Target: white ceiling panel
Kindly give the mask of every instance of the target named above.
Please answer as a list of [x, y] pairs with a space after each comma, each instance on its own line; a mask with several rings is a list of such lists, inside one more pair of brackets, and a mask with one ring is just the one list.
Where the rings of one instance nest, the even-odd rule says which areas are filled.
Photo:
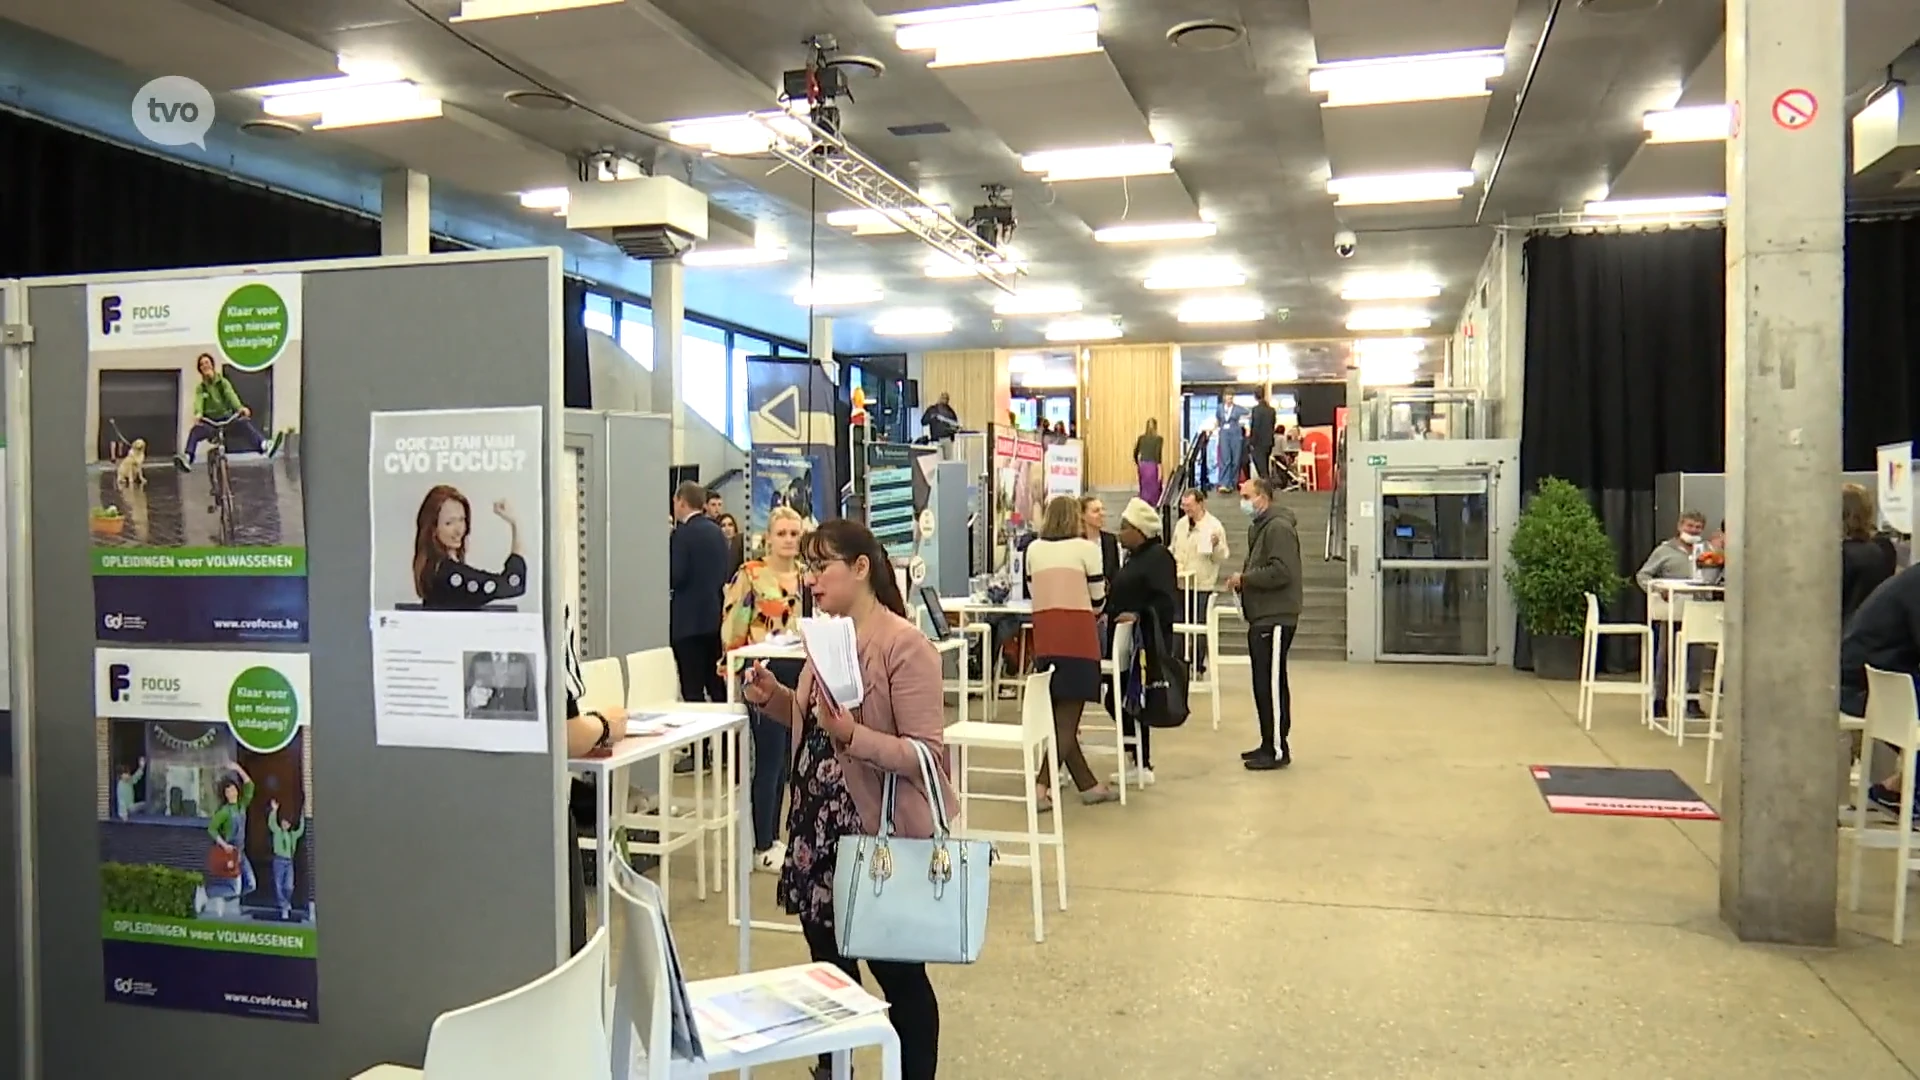
[[503, 194], [544, 187], [565, 186], [573, 171], [564, 155], [449, 104], [440, 118], [318, 132], [313, 137], [347, 142], [444, 181], [479, 192]]
[[987, 127], [993, 130], [1015, 153], [1151, 142], [1152, 136], [1146, 120], [1107, 54], [1100, 52], [1077, 56], [939, 69], [932, 73]]
[[1471, 169], [1485, 122], [1488, 99], [1484, 98], [1325, 109], [1320, 114], [1333, 176], [1377, 175], [1391, 173]]
[[1177, 176], [1160, 175], [1108, 180], [1080, 181], [1052, 185], [1053, 197], [1072, 214], [1096, 229], [1126, 223], [1156, 223], [1194, 220], [1198, 211], [1194, 200]]
[[1711, 142], [1664, 144], [1643, 146], [1620, 172], [1609, 191], [1609, 198], [1632, 199], [1721, 193], [1725, 191], [1725, 143]]
[[1319, 62], [1460, 51], [1505, 48], [1519, 0], [1309, 0], [1310, 21]]
[[639, 124], [660, 124], [673, 120], [757, 111], [776, 107], [775, 88], [713, 53], [672, 20], [641, 0], [627, 0], [621, 3], [524, 16], [460, 23], [458, 28], [495, 51], [506, 53], [539, 69], [544, 77], [583, 100], [614, 108]]
[[0, 17], [70, 41], [143, 73], [189, 76], [217, 93], [271, 82], [321, 77], [338, 73], [333, 54], [221, 6], [201, 0], [0, 0]]
[[815, 185], [811, 177], [772, 158], [753, 158], [712, 156], [708, 160], [773, 197], [804, 213], [812, 206], [823, 216], [833, 211], [854, 207], [854, 203], [823, 184]]

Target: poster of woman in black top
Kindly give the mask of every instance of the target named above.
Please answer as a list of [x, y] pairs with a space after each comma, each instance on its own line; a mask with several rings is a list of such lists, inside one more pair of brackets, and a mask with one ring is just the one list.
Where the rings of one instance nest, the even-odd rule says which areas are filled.
[[542, 610], [547, 585], [541, 523], [546, 510], [545, 414], [539, 407], [372, 413], [370, 420], [371, 599], [378, 741], [384, 745], [430, 746], [501, 752], [549, 753], [547, 632]]

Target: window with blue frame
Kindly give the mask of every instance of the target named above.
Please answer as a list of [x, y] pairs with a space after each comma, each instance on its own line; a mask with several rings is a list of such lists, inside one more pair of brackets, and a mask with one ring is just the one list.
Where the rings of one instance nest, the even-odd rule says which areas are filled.
[[751, 445], [751, 428], [747, 405], [748, 361], [750, 357], [772, 355], [772, 345], [763, 339], [743, 334], [733, 334], [730, 348], [731, 360], [729, 383], [732, 413], [730, 423], [730, 434], [734, 442], [743, 449]]
[[686, 405], [704, 418], [718, 430], [727, 432], [731, 413], [728, 386], [730, 363], [725, 330], [686, 318], [682, 341], [682, 398]]
[[598, 331], [611, 337], [615, 337], [615, 301], [610, 297], [595, 293], [587, 293], [583, 318], [584, 325], [589, 329]]
[[653, 337], [650, 308], [638, 303], [627, 301], [619, 305], [619, 331], [617, 338], [619, 346], [650, 372], [654, 364]]

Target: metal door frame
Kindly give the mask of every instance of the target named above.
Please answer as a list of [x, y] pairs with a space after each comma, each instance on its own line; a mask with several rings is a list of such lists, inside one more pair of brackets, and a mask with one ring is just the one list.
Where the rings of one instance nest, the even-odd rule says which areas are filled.
[[[1495, 664], [1499, 650], [1494, 625], [1497, 614], [1495, 591], [1499, 586], [1500, 550], [1497, 517], [1500, 467], [1497, 463], [1420, 467], [1383, 467], [1377, 475], [1374, 498], [1384, 508], [1387, 484], [1394, 479], [1464, 477], [1485, 479], [1487, 556], [1484, 560], [1460, 559], [1390, 559], [1383, 557], [1386, 515], [1383, 511], [1374, 517], [1374, 653], [1376, 662], [1399, 663]], [[1478, 570], [1487, 570], [1487, 630], [1485, 655], [1465, 654], [1407, 654], [1387, 652], [1384, 645], [1386, 621], [1387, 572], [1398, 570]]]

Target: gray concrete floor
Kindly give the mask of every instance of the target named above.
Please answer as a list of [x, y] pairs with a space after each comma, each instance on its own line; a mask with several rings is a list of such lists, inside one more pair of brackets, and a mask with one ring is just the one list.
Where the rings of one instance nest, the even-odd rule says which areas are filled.
[[[1920, 1066], [1920, 946], [1890, 946], [1891, 856], [1869, 854], [1870, 897], [1832, 952], [1748, 946], [1734, 941], [1717, 919], [1717, 824], [1548, 814], [1524, 766], [1531, 764], [1611, 764], [1673, 768], [1714, 802], [1719, 792], [1703, 785], [1704, 743], [1680, 749], [1638, 726], [1625, 699], [1605, 700], [1591, 738], [1573, 723], [1574, 691], [1505, 670], [1296, 664], [1296, 765], [1285, 773], [1247, 774], [1236, 755], [1253, 742], [1249, 694], [1230, 690], [1221, 732], [1203, 715], [1156, 740], [1158, 785], [1122, 806], [1067, 807], [1070, 910], [1048, 910], [1046, 943], [1032, 942], [1025, 869], [996, 869], [990, 942], [977, 966], [934, 969], [943, 1009], [943, 1080], [1127, 1077], [1453, 1078], [1915, 1077]], [[691, 859], [675, 859], [673, 925], [693, 977], [730, 973], [736, 944], [718, 899], [693, 900]], [[798, 935], [755, 934], [756, 967], [805, 961]], [[772, 912], [771, 878], [756, 877], [756, 912]], [[798, 1064], [755, 1074], [791, 1080], [807, 1075]]]

